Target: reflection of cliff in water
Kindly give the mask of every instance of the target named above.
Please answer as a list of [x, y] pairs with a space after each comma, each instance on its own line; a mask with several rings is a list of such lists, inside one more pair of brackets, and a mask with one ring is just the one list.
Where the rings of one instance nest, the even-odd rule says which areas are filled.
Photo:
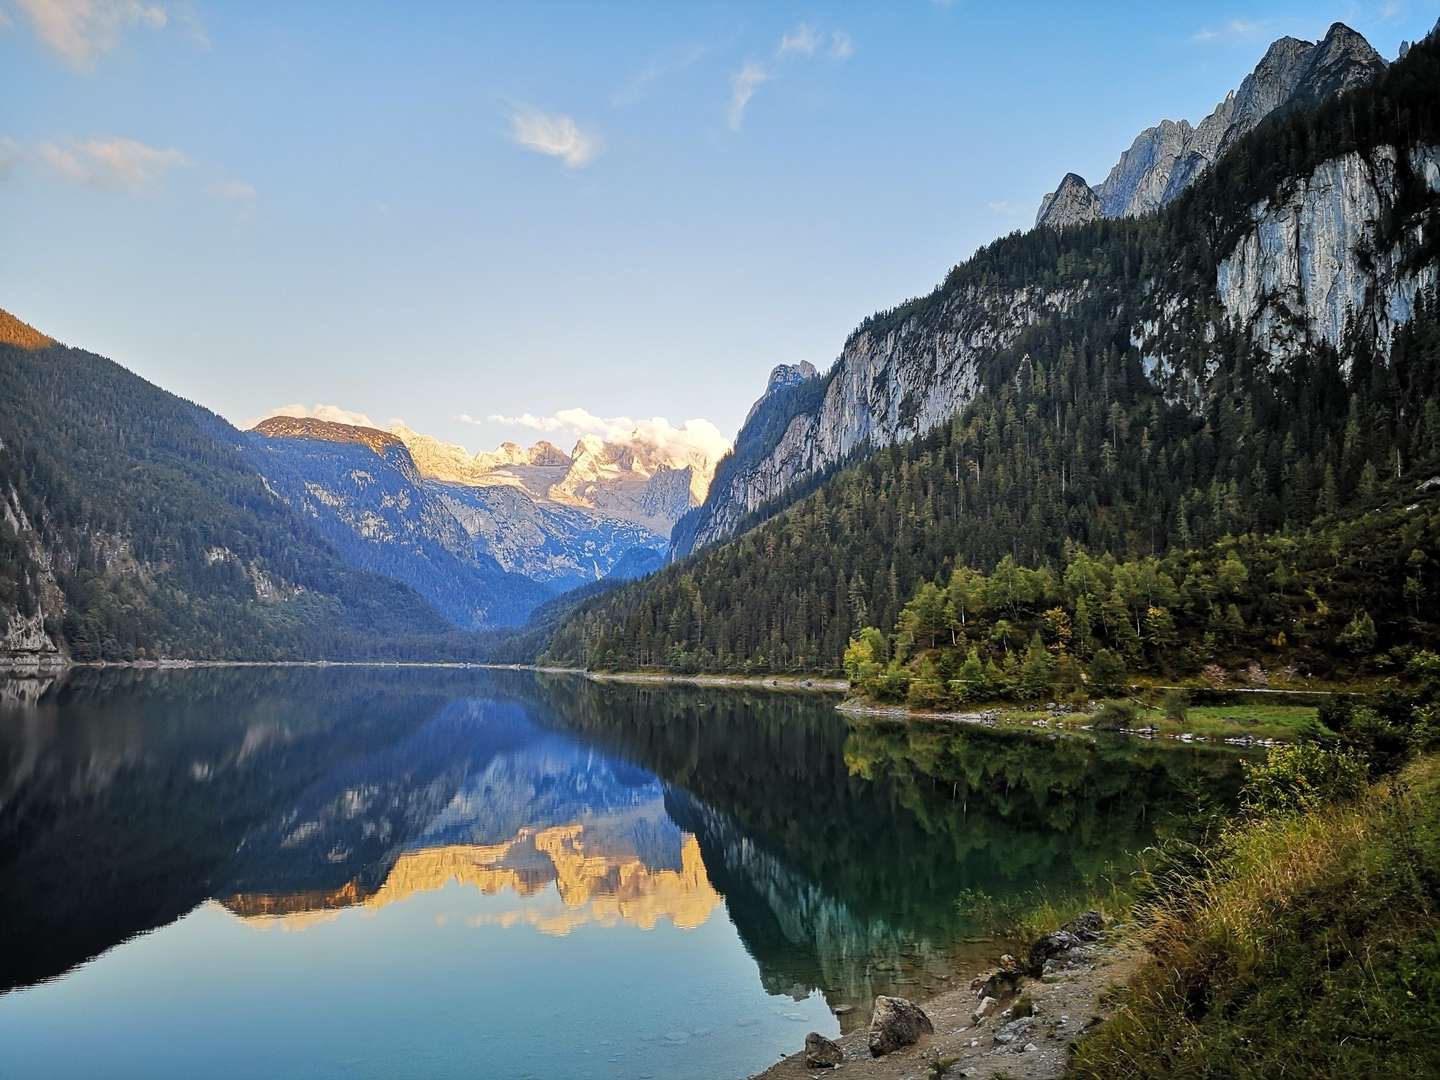
[[[339, 909], [355, 906], [377, 909], [455, 884], [491, 896], [508, 893], [531, 899], [554, 886], [555, 904], [523, 904], [484, 917], [484, 921], [501, 925], [529, 925], [545, 934], [562, 935], [586, 924], [614, 925], [622, 922], [648, 930], [664, 919], [686, 930], [702, 925], [721, 901], [709, 882], [696, 838], [678, 834], [677, 866], [650, 866], [624, 840], [641, 818], [664, 817], [663, 807], [659, 803], [615, 816], [538, 829], [524, 828], [508, 842], [490, 845], [459, 844], [405, 851], [396, 859], [379, 888], [367, 894], [356, 881], [332, 892], [238, 894], [222, 901], [233, 914], [263, 928], [301, 929], [335, 916]], [[668, 818], [648, 825], [675, 829]]]

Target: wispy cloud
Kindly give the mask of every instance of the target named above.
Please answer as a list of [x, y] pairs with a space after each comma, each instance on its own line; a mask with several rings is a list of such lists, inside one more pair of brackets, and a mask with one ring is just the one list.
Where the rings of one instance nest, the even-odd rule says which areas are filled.
[[669, 50], [654, 57], [640, 69], [629, 76], [611, 97], [612, 105], [618, 108], [627, 107], [643, 99], [660, 80], [689, 68], [701, 60], [709, 50], [705, 45], [695, 45]]
[[567, 115], [547, 113], [533, 107], [521, 105], [515, 108], [511, 116], [511, 137], [514, 142], [537, 153], [560, 158], [568, 168], [574, 169], [587, 166], [601, 150], [601, 141], [597, 135], [582, 130], [573, 118]]
[[13, 139], [9, 137], [0, 137], [0, 182], [7, 180], [13, 175], [23, 158], [23, 151], [19, 144]]
[[[676, 426], [663, 417], [636, 420], [628, 417], [600, 417], [583, 408], [568, 408], [547, 416], [538, 416], [528, 413], [517, 415], [492, 415], [487, 418], [489, 423], [524, 428], [549, 435], [596, 436], [608, 443], [624, 446], [643, 447], [659, 451], [673, 458], [683, 458], [693, 454], [703, 456], [707, 461], [716, 462], [730, 447], [729, 441], [712, 422], [702, 419], [690, 419]], [[480, 424], [486, 422], [463, 413], [459, 418], [462, 422]]]
[[820, 35], [812, 25], [806, 22], [802, 22], [783, 35], [777, 50], [777, 54], [782, 56], [791, 52], [799, 53], [805, 55], [813, 55], [819, 46], [821, 41]]
[[849, 34], [842, 30], [824, 31], [810, 22], [801, 22], [783, 34], [769, 63], [749, 60], [731, 75], [731, 93], [727, 114], [728, 125], [732, 131], [740, 131], [747, 107], [760, 86], [776, 78], [778, 69], [793, 59], [814, 57], [821, 54], [838, 61], [847, 60], [854, 52], [854, 43]]
[[1208, 44], [1255, 40], [1272, 32], [1276, 21], [1272, 19], [1256, 20], [1244, 18], [1235, 18], [1221, 24], [1204, 27], [1191, 35], [1191, 41], [1198, 44]]
[[138, 192], [149, 188], [174, 168], [191, 165], [189, 157], [178, 149], [153, 147], [139, 141], [119, 136], [110, 136], [79, 140], [71, 139], [41, 143], [36, 152], [40, 162], [65, 179], [90, 187]]
[[986, 203], [987, 208], [992, 214], [1005, 217], [1012, 216], [1020, 212], [1023, 208], [1018, 204], [1010, 200], [997, 200]]
[[41, 42], [75, 68], [85, 70], [92, 67], [97, 57], [117, 46], [125, 32], [134, 28], [161, 30], [170, 22], [165, 5], [137, 0], [14, 0], [28, 18], [32, 30]]
[[207, 189], [208, 193], [218, 199], [239, 203], [253, 203], [257, 196], [256, 188], [248, 182], [234, 178], [230, 178], [210, 184]]
[[744, 64], [731, 78], [731, 96], [728, 114], [728, 123], [731, 130], [738, 131], [742, 125], [745, 110], [759, 87], [774, 77], [770, 68], [763, 64], [752, 61]]

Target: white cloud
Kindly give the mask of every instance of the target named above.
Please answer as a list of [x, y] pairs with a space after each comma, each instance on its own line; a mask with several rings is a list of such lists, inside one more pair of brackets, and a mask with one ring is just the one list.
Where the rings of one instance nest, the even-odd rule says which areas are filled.
[[801, 22], [783, 34], [774, 54], [774, 66], [750, 60], [731, 76], [731, 96], [727, 116], [729, 128], [737, 132], [742, 125], [746, 108], [760, 86], [776, 77], [775, 68], [792, 56], [813, 57], [822, 50], [832, 59], [842, 62], [854, 54], [854, 43], [849, 34], [840, 30], [829, 31], [828, 42], [825, 33], [809, 22]]
[[580, 168], [590, 163], [600, 151], [601, 141], [598, 136], [582, 130], [571, 116], [560, 114], [550, 114], [529, 106], [518, 106], [511, 115], [511, 137], [514, 142], [538, 153], [561, 158], [569, 169]]
[[88, 186], [138, 192], [153, 184], [171, 169], [191, 165], [188, 155], [174, 148], [156, 148], [135, 140], [117, 136], [43, 143], [38, 146], [38, 156], [41, 162], [67, 179]]
[[1214, 27], [1204, 27], [1191, 35], [1191, 41], [1200, 44], [1207, 44], [1221, 42], [1248, 41], [1270, 34], [1276, 21], [1272, 19], [1260, 20], [1236, 18]]
[[728, 114], [728, 123], [731, 130], [739, 131], [742, 123], [745, 109], [759, 87], [773, 78], [773, 73], [764, 65], [754, 62], [747, 62], [731, 79], [732, 94]]
[[813, 55], [820, 44], [820, 35], [810, 23], [802, 22], [794, 28], [783, 35], [777, 51], [780, 56], [790, 52], [795, 52], [805, 55]]
[[169, 20], [166, 8], [158, 3], [146, 3], [141, 0], [14, 0], [27, 16], [35, 35], [48, 47], [76, 68], [88, 69], [98, 56], [116, 47], [125, 31], [135, 27], [157, 30], [165, 28]]
[[207, 190], [214, 197], [222, 200], [240, 203], [251, 203], [257, 198], [257, 192], [253, 185], [242, 180], [231, 178], [210, 184]]
[[655, 83], [666, 77], [690, 68], [707, 54], [708, 50], [705, 46], [691, 46], [686, 48], [668, 51], [651, 59], [645, 66], [628, 77], [624, 83], [612, 96], [611, 103], [618, 108], [634, 105], [647, 95]]
[[[490, 423], [526, 428], [549, 435], [596, 436], [609, 444], [651, 449], [675, 460], [696, 453], [711, 462], [717, 461], [730, 447], [729, 441], [712, 422], [702, 419], [689, 419], [677, 426], [662, 417], [636, 420], [628, 417], [600, 417], [582, 408], [562, 409], [551, 416], [538, 416], [528, 413], [513, 416], [492, 415], [487, 418]], [[483, 421], [463, 413], [459, 418], [463, 422], [479, 424]]]

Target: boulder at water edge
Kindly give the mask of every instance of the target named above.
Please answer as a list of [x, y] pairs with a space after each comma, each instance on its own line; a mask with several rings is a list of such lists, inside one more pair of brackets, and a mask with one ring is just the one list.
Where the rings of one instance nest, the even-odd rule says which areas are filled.
[[815, 1032], [810, 1032], [806, 1037], [804, 1059], [806, 1066], [813, 1068], [828, 1068], [837, 1066], [843, 1062], [843, 1051], [837, 1043]]
[[917, 1042], [922, 1035], [934, 1033], [933, 1025], [924, 1011], [911, 1001], [899, 997], [879, 996], [875, 1002], [869, 1034], [869, 1048], [872, 1056], [878, 1057]]

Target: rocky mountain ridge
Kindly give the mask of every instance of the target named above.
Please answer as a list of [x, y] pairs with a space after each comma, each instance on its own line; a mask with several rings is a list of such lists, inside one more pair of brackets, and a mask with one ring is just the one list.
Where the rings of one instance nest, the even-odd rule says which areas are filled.
[[[1043, 268], [1048, 257], [1030, 238], [1002, 238], [956, 268], [934, 293], [868, 319], [850, 336], [833, 368], [788, 397], [762, 397], [718, 472], [707, 503], [676, 526], [671, 555], [677, 558], [753, 524], [857, 454], [911, 439], [947, 421], [982, 392], [985, 366], [1028, 334], [1085, 307], [1129, 326], [1129, 339], [1145, 373], [1174, 399], [1199, 404], [1216, 369], [1215, 343], [1233, 332], [1246, 338], [1266, 363], [1278, 366], [1319, 346], [1341, 348], [1350, 325], [1373, 347], [1385, 349], [1395, 328], [1410, 318], [1417, 293], [1435, 280], [1436, 260], [1425, 256], [1440, 179], [1436, 166], [1437, 139], [1401, 149], [1385, 141], [1318, 161], [1301, 176], [1266, 179], [1254, 201], [1235, 204], [1236, 176], [1248, 176], [1244, 161], [1226, 174], [1227, 189], [1208, 184], [1205, 204], [1216, 217], [1203, 243], [1220, 245], [1211, 259], [1208, 248], [1177, 242], [1163, 260], [1143, 269], [1134, 259], [1120, 259], [1121, 280], [1093, 277], [1086, 262], [1101, 233], [1077, 241], [1068, 274]], [[1285, 39], [1270, 48], [1255, 77], [1216, 111], [1231, 131], [1236, 113], [1269, 115], [1281, 98], [1343, 85], [1367, 64], [1354, 33], [1338, 25], [1318, 47]], [[1052, 224], [1093, 230], [1073, 208], [1088, 205], [1077, 177], [1067, 179], [1064, 202], [1053, 207]], [[1206, 128], [1205, 139], [1225, 143], [1218, 121]], [[1040, 258], [1033, 275], [1023, 261]]]
[[[1273, 43], [1252, 72], [1197, 125], [1168, 119], [1141, 132], [1101, 183], [1094, 188], [1094, 202], [1078, 197], [1074, 182], [1085, 183], [1076, 173], [1067, 174], [1059, 188], [1042, 199], [1035, 224], [1062, 228], [1096, 219], [1143, 215], [1170, 203], [1223, 154], [1277, 109], [1317, 101], [1344, 92], [1373, 78], [1387, 65], [1363, 36], [1337, 21], [1319, 43], [1284, 36]], [[1068, 201], [1062, 211], [1052, 211], [1052, 204], [1063, 191]]]

